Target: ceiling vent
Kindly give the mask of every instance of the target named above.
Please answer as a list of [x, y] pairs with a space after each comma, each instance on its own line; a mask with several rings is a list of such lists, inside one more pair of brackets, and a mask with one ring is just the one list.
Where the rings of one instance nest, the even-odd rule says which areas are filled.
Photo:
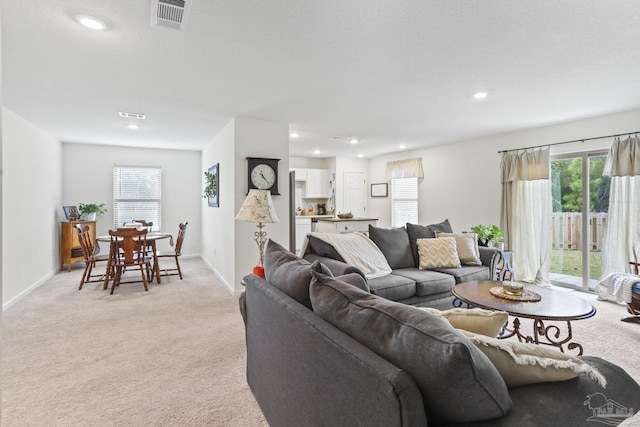
[[143, 120], [146, 119], [146, 115], [138, 113], [126, 112], [119, 112], [119, 116], [125, 118], [130, 118]]
[[160, 26], [180, 30], [184, 30], [188, 14], [191, 6], [192, 0], [151, 0], [151, 26]]

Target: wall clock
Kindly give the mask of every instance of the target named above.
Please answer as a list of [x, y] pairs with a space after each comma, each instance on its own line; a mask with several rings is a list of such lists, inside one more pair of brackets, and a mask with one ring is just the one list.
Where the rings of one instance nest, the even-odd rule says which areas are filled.
[[270, 190], [272, 195], [279, 195], [278, 188], [278, 163], [280, 159], [259, 158], [247, 157], [248, 165], [248, 190], [257, 189]]

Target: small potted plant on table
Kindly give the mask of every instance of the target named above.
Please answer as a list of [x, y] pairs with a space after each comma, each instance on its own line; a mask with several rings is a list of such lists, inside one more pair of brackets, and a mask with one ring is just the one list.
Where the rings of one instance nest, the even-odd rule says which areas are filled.
[[100, 204], [87, 204], [79, 203], [78, 210], [81, 215], [81, 219], [87, 221], [95, 221], [98, 214], [104, 214], [107, 210], [104, 203]]

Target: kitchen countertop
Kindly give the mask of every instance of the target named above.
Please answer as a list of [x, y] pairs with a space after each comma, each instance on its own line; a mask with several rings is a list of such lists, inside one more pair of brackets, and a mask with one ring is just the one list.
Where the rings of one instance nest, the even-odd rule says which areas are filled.
[[341, 218], [330, 216], [332, 217], [326, 218], [319, 218], [319, 221], [332, 222], [354, 221], [376, 221], [379, 219], [375, 218], [358, 217], [348, 218]]

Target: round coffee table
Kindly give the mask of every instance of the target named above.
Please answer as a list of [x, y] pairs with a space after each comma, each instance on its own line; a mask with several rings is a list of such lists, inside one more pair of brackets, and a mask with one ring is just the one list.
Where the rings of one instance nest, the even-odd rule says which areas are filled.
[[[501, 281], [471, 281], [460, 283], [454, 287], [453, 293], [456, 298], [454, 306], [459, 307], [464, 303], [471, 306], [492, 310], [507, 311], [513, 318], [512, 330], [505, 324], [499, 338], [507, 338], [515, 336], [522, 342], [551, 345], [557, 347], [564, 352], [563, 347], [566, 343], [568, 350], [577, 350], [580, 356], [583, 352], [582, 345], [572, 342], [572, 334], [571, 321], [585, 319], [595, 315], [596, 309], [586, 300], [553, 289], [531, 285], [525, 285], [525, 289], [541, 295], [540, 301], [533, 302], [517, 301], [495, 296], [489, 292], [492, 287], [503, 286]], [[528, 318], [533, 320], [533, 330], [529, 336], [522, 331], [520, 318]], [[558, 325], [544, 325], [549, 321], [566, 322], [566, 337]]]

